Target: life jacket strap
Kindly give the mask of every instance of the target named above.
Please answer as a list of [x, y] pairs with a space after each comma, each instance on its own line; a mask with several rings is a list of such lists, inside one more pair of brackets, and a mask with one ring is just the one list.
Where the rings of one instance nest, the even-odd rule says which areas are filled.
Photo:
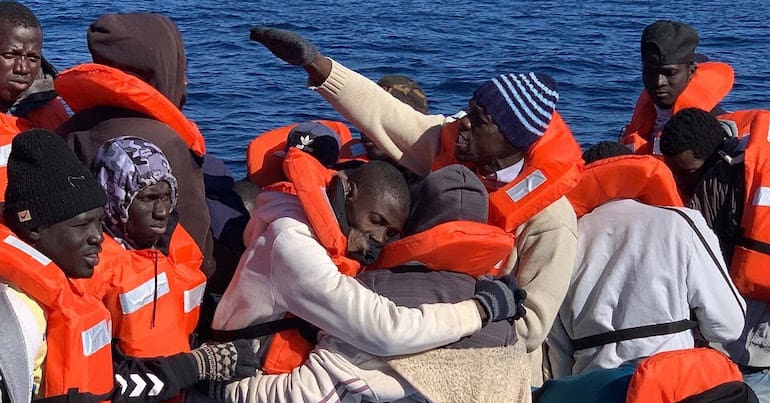
[[616, 330], [572, 340], [573, 349], [577, 351], [619, 342], [629, 340], [677, 333], [697, 327], [697, 322], [689, 319], [685, 319], [680, 321], [634, 327], [625, 329]]
[[301, 318], [292, 316], [268, 322], [252, 325], [241, 329], [225, 330], [220, 330], [212, 329], [209, 335], [209, 340], [217, 342], [227, 342], [242, 339], [252, 339], [274, 334], [281, 331], [292, 329], [299, 329], [303, 336], [307, 337], [306, 332], [313, 328], [310, 324]]
[[748, 249], [768, 255], [770, 255], [770, 244], [749, 238], [742, 237], [737, 240], [736, 244], [744, 247]]

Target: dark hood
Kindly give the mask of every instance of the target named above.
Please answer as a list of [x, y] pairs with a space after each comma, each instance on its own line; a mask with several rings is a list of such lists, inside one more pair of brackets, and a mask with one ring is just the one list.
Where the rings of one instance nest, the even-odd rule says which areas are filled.
[[180, 109], [184, 102], [186, 61], [182, 37], [175, 24], [165, 16], [149, 13], [105, 14], [90, 25], [87, 35], [88, 47], [94, 62], [114, 67], [136, 76], [151, 85], [173, 102]]
[[422, 232], [440, 224], [452, 221], [470, 221], [486, 223], [488, 215], [488, 194], [484, 186], [475, 174], [466, 167], [459, 165], [451, 165], [428, 174], [412, 191], [412, 205], [409, 217], [405, 225], [404, 232], [406, 236]]

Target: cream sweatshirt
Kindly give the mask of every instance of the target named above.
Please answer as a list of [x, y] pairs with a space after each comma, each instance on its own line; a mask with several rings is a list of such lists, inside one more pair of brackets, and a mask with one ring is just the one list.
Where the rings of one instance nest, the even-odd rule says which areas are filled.
[[[516, 245], [507, 263], [506, 271], [515, 273], [521, 287], [527, 291], [528, 296], [524, 304], [527, 309], [527, 317], [516, 322], [516, 328], [519, 339], [525, 342], [527, 351], [532, 352], [540, 347], [552, 325], [567, 290], [575, 260], [577, 245], [577, 226], [575, 214], [567, 199], [562, 197], [516, 229]], [[330, 76], [320, 86], [313, 88], [341, 114], [399, 163], [418, 174], [423, 175], [428, 173], [439, 150], [439, 139], [442, 126], [452, 120], [442, 115], [425, 115], [396, 99], [370, 80], [332, 60], [333, 66]]]
[[342, 275], [332, 261], [327, 252], [315, 239], [299, 200], [294, 196], [279, 192], [265, 191], [258, 195], [251, 219], [244, 233], [244, 241], [247, 246], [229, 286], [217, 307], [212, 325], [214, 329], [230, 330], [277, 319], [290, 312], [334, 336], [364, 351], [381, 356], [387, 356], [419, 352], [454, 342], [479, 330], [482, 324], [474, 301], [468, 300], [453, 304], [429, 304], [414, 308], [402, 307], [368, 289], [354, 278]]

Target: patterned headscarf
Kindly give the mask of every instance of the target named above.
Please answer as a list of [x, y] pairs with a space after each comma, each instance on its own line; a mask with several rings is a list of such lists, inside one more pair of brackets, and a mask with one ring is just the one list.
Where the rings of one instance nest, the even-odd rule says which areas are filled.
[[170, 165], [166, 157], [158, 147], [149, 141], [138, 137], [124, 136], [108, 141], [99, 148], [92, 162], [91, 171], [107, 195], [107, 202], [105, 207], [106, 221], [109, 231], [118, 238], [125, 239], [124, 225], [128, 220], [128, 211], [137, 194], [146, 188], [165, 180], [171, 188], [171, 211], [175, 208], [177, 201], [177, 182], [171, 171]]

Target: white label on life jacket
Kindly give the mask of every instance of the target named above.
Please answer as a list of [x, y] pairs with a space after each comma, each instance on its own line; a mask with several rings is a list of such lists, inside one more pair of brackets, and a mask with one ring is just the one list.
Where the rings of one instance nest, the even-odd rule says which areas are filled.
[[759, 187], [756, 192], [754, 197], [753, 204], [755, 206], [770, 206], [770, 187]]
[[513, 202], [517, 202], [523, 198], [546, 181], [546, 178], [540, 170], [536, 170], [505, 192], [507, 193]]
[[7, 166], [9, 155], [10, 157], [11, 148], [11, 144], [6, 144], [8, 145], [0, 146], [0, 168], [5, 167]]
[[23, 252], [27, 255], [31, 257], [42, 265], [47, 266], [51, 261], [49, 258], [28, 244], [12, 235], [8, 235], [3, 242]]
[[82, 338], [83, 352], [86, 357], [90, 356], [111, 343], [111, 331], [106, 320], [102, 320], [94, 326], [82, 332]]
[[350, 148], [351, 156], [356, 157], [362, 156], [366, 154], [366, 150], [365, 146], [361, 143], [355, 143], [350, 146]]
[[[156, 276], [141, 284], [133, 289], [120, 294], [119, 298], [123, 314], [130, 314], [151, 303], [156, 299], [168, 294], [170, 290], [167, 275], [164, 271]], [[157, 296], [155, 296], [155, 284], [157, 278]]]
[[204, 282], [192, 289], [184, 291], [184, 312], [188, 313], [190, 312], [201, 304], [204, 294], [206, 283]]

